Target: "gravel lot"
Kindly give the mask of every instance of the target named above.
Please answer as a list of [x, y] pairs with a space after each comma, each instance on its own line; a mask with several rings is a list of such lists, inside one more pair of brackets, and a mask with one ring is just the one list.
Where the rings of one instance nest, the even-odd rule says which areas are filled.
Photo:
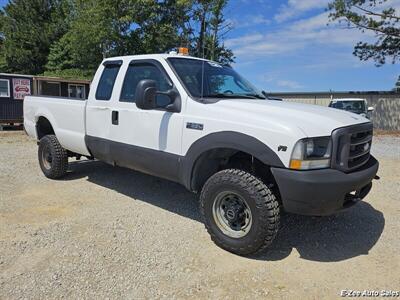
[[373, 151], [380, 161], [380, 181], [375, 182], [372, 192], [364, 201], [347, 211], [331, 217], [313, 218], [290, 215], [283, 217], [281, 230], [273, 246], [260, 256], [248, 258], [239, 257], [220, 249], [212, 243], [201, 222], [197, 207], [197, 197], [176, 184], [121, 168], [115, 168], [99, 162], [71, 162], [70, 173], [63, 181], [50, 181], [43, 176], [37, 162], [36, 142], [29, 139], [21, 132], [1, 132], [0, 137], [0, 299], [43, 298], [203, 298], [250, 299], [259, 298], [337, 298], [342, 289], [365, 290], [400, 290], [400, 217], [400, 137], [383, 136], [375, 138]]

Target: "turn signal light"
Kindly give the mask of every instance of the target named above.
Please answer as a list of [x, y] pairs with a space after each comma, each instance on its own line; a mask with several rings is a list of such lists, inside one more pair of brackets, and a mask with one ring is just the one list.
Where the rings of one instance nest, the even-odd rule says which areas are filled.
[[302, 163], [302, 161], [300, 160], [296, 160], [292, 159], [290, 162], [290, 167], [291, 169], [295, 169], [297, 170], [301, 169]]

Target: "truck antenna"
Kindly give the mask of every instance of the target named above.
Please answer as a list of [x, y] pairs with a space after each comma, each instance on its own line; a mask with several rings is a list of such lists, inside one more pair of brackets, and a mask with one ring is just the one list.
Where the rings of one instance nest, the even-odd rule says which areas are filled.
[[204, 76], [205, 60], [204, 62], [205, 56], [205, 43], [204, 36], [206, 28], [205, 29], [206, 20], [205, 22], [206, 17], [206, 13], [204, 11], [205, 17], [204, 15], [204, 20], [202, 25], [203, 27], [202, 33], [202, 37], [200, 39], [202, 42], [202, 68], [201, 89], [201, 101], [204, 102], [203, 95], [204, 97]]

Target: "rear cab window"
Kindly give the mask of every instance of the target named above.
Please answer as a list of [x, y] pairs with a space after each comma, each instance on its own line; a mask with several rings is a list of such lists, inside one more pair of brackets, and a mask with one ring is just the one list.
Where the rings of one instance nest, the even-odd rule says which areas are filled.
[[117, 61], [107, 61], [103, 63], [104, 67], [104, 69], [98, 84], [96, 92], [96, 100], [101, 100], [106, 101], [110, 100], [118, 73], [122, 64], [122, 63], [121, 59]]

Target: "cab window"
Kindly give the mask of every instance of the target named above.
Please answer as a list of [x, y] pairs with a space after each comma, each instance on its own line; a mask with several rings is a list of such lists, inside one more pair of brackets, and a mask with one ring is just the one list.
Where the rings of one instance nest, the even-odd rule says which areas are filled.
[[110, 100], [115, 82], [117, 76], [122, 62], [112, 63], [113, 62], [107, 63], [103, 66], [105, 67], [102, 74], [100, 79], [98, 85], [96, 92], [96, 99], [98, 100], [102, 100], [106, 101]]
[[[135, 95], [137, 86], [140, 81], [146, 79], [150, 79], [155, 81], [157, 90], [163, 92], [170, 90], [173, 87], [169, 80], [163, 72], [155, 65], [151, 63], [134, 63], [129, 66], [125, 77], [121, 93], [120, 101], [124, 102], [128, 102], [135, 103]], [[157, 105], [160, 107], [164, 107], [171, 103], [171, 99], [167, 96], [163, 95], [157, 95], [156, 98]]]

